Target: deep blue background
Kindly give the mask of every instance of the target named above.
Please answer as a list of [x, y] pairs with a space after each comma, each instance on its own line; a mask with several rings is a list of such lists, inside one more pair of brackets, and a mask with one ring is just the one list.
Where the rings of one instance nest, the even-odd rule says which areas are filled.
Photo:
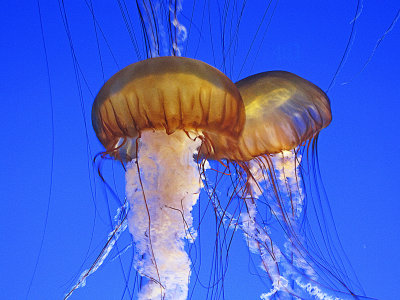
[[[60, 299], [72, 284], [73, 277], [80, 273], [81, 263], [86, 269], [99, 252], [110, 229], [106, 201], [100, 184], [91, 163], [93, 156], [102, 150], [91, 128], [90, 113], [93, 98], [103, 82], [92, 17], [84, 1], [66, 1], [65, 6], [76, 56], [90, 91], [80, 77], [82, 95], [80, 99], [70, 49], [57, 2], [41, 1], [42, 17], [50, 71], [54, 122], [54, 149], [52, 143], [51, 102], [37, 4], [35, 0], [4, 3], [0, 12], [1, 89], [0, 112], [1, 117], [0, 226], [0, 299], [23, 299], [26, 294], [40, 245], [51, 186], [51, 193], [47, 229], [39, 263], [29, 299]], [[399, 299], [400, 271], [399, 255], [400, 237], [399, 171], [400, 87], [400, 25], [394, 26], [381, 43], [368, 65], [363, 69], [375, 46], [397, 14], [399, 2], [393, 1], [365, 1], [357, 20], [350, 50], [333, 86], [328, 93], [332, 101], [333, 122], [320, 136], [320, 167], [342, 242], [368, 296], [380, 299]], [[269, 70], [288, 70], [312, 81], [323, 89], [327, 89], [340, 62], [349, 38], [357, 2], [340, 0], [330, 1], [280, 1], [262, 43], [259, 35], [239, 77], [239, 71], [266, 6], [265, 1], [250, 1], [244, 13], [238, 37], [232, 71], [225, 71], [235, 80], [257, 72]], [[116, 3], [105, 4], [93, 2], [96, 16], [121, 68], [137, 60]], [[213, 49], [210, 43], [210, 28], [207, 14], [201, 27], [201, 15], [196, 7], [195, 20], [197, 27], [192, 30], [188, 40], [188, 56], [197, 58], [221, 68], [221, 56], [211, 57], [212, 49], [217, 53], [222, 52], [216, 19], [221, 15], [213, 6]], [[120, 299], [123, 284], [118, 260], [107, 264], [88, 280], [88, 286], [77, 291], [72, 299]], [[264, 290], [253, 277], [248, 276], [247, 258], [233, 251], [230, 258], [231, 282], [226, 284], [226, 299], [244, 299], [246, 295], [254, 300]], [[106, 79], [118, 70], [100, 36], [100, 45]], [[123, 195], [123, 171], [115, 164], [115, 180], [122, 199]], [[192, 1], [183, 1], [184, 15], [190, 18]], [[104, 165], [104, 172], [113, 186], [111, 163]], [[54, 172], [51, 173], [52, 150], [54, 153]], [[112, 215], [116, 207], [110, 198]], [[125, 254], [124, 261], [129, 263], [129, 254]], [[269, 21], [270, 12], [260, 32]], [[188, 27], [187, 21], [181, 16], [182, 23]], [[90, 258], [85, 262], [87, 251]], [[242, 239], [235, 241], [240, 246]], [[199, 40], [199, 51], [195, 51]]]

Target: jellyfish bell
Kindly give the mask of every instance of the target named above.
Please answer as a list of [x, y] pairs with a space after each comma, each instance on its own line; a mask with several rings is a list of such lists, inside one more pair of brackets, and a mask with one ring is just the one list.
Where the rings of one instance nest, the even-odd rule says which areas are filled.
[[314, 84], [292, 73], [283, 71], [270, 71], [253, 75], [238, 81], [236, 84], [245, 105], [246, 123], [238, 141], [237, 152], [233, 151], [232, 145], [222, 144], [217, 137], [212, 142], [219, 157], [242, 161], [247, 161], [266, 154], [279, 153], [286, 150], [291, 150], [311, 139], [330, 123], [331, 117], [330, 101], [326, 94]]
[[138, 62], [123, 69], [108, 80], [99, 92], [94, 102], [92, 112], [92, 123], [97, 136], [109, 154], [113, 156], [120, 156], [124, 161], [128, 161], [135, 157], [136, 139], [146, 130], [163, 130], [168, 134], [181, 130], [201, 132], [206, 138], [210, 133], [222, 139], [228, 137], [237, 138], [242, 131], [245, 119], [244, 106], [239, 92], [234, 84], [223, 73], [203, 62], [188, 58], [174, 56], [153, 58]]
[[246, 109], [246, 125], [240, 139], [241, 154], [245, 157], [255, 157], [267, 153], [278, 153], [284, 150], [291, 150], [310, 139], [331, 122], [331, 112], [329, 99], [322, 90], [310, 82], [290, 72], [278, 71], [271, 71], [250, 76], [236, 83], [244, 102]]

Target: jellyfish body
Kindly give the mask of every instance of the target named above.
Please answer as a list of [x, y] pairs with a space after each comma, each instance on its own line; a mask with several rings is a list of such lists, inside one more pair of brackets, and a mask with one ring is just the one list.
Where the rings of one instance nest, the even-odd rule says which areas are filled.
[[[312, 269], [306, 262], [307, 253], [298, 234], [297, 223], [301, 212], [303, 199], [297, 171], [300, 156], [291, 150], [317, 136], [320, 130], [328, 125], [331, 119], [329, 100], [321, 90], [311, 83], [291, 73], [279, 71], [262, 73], [243, 79], [235, 85], [222, 73], [201, 61], [180, 57], [159, 57], [139, 62], [123, 69], [107, 81], [96, 97], [92, 111], [93, 126], [100, 141], [106, 149], [106, 153], [126, 164], [126, 195], [130, 208], [128, 224], [135, 246], [135, 269], [149, 280], [139, 294], [139, 299], [187, 299], [191, 268], [191, 261], [184, 249], [186, 240], [193, 242], [196, 237], [191, 211], [198, 199], [203, 183], [207, 159], [225, 160], [239, 170], [235, 194], [246, 208], [235, 225], [242, 229], [251, 251], [260, 254], [263, 269], [268, 273], [273, 289], [264, 295], [265, 299], [274, 295], [297, 295], [293, 286], [295, 281], [302, 290], [307, 290], [308, 285], [299, 279], [301, 272], [312, 274], [311, 279], [316, 280]], [[273, 190], [271, 197], [275, 203], [270, 206], [270, 211], [282, 225], [290, 245], [281, 250], [272, 239], [268, 229], [257, 220], [257, 201], [265, 189]], [[229, 213], [216, 205], [215, 209], [221, 220], [229, 217]], [[274, 153], [281, 155], [274, 160], [270, 155]], [[193, 159], [199, 151], [198, 164]]]

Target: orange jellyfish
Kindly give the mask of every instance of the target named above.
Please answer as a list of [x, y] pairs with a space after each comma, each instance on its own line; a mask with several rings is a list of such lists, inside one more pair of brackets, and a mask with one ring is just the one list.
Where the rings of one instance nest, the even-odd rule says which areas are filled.
[[163, 57], [150, 59], [130, 65], [113, 76], [103, 87], [98, 94], [93, 105], [92, 116], [94, 128], [99, 139], [106, 148], [107, 153], [126, 162], [126, 196], [129, 203], [128, 226], [133, 238], [136, 252], [135, 267], [139, 274], [149, 279], [147, 284], [140, 291], [139, 299], [186, 299], [191, 268], [190, 260], [184, 249], [184, 240], [194, 241], [196, 233], [193, 228], [191, 212], [198, 199], [202, 184], [198, 167], [193, 158], [202, 144], [207, 142], [208, 134], [237, 140], [242, 130], [245, 119], [244, 106], [236, 86], [222, 73], [203, 62], [187, 58], [175, 57]]
[[[329, 265], [315, 248], [307, 242], [302, 234], [305, 222], [302, 218], [306, 185], [302, 180], [301, 149], [307, 149], [331, 120], [330, 102], [325, 93], [313, 84], [293, 74], [281, 71], [265, 72], [245, 78], [235, 84], [221, 72], [201, 61], [182, 57], [159, 57], [138, 62], [123, 69], [106, 82], [96, 97], [92, 111], [93, 126], [98, 138], [106, 149], [104, 153], [122, 162], [126, 171], [126, 196], [129, 206], [127, 221], [135, 249], [134, 267], [142, 277], [148, 278], [139, 293], [139, 299], [187, 299], [193, 266], [185, 249], [185, 242], [195, 242], [196, 233], [191, 212], [199, 197], [200, 192], [203, 188], [214, 205], [218, 229], [226, 222], [229, 227], [242, 230], [250, 251], [259, 255], [261, 268], [266, 272], [271, 288], [261, 295], [262, 299], [287, 296], [329, 298], [330, 292], [353, 294], [339, 273], [327, 270]], [[218, 183], [211, 187], [206, 172], [214, 171], [233, 182], [225, 205], [217, 197]], [[272, 231], [274, 226], [278, 226], [285, 237], [276, 238]], [[222, 170], [211, 169], [208, 163], [214, 159]], [[234, 199], [239, 200], [233, 214], [230, 210]], [[340, 287], [336, 289], [325, 283], [335, 281]]]

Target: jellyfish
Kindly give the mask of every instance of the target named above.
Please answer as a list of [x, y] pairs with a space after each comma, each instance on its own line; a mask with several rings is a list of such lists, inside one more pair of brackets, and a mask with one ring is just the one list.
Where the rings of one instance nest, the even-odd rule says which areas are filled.
[[[263, 72], [232, 83], [242, 77], [231, 70], [233, 66], [242, 72], [241, 66], [258, 57], [253, 51], [248, 58], [237, 50], [239, 46], [251, 49], [253, 42], [247, 39], [238, 39], [239, 26], [242, 14], [240, 4], [226, 6], [236, 13], [221, 22], [221, 41], [214, 39], [218, 34], [217, 26], [203, 27], [204, 16], [196, 23], [192, 18], [185, 29], [177, 19], [180, 1], [171, 1], [172, 7], [163, 1], [139, 1], [144, 49], [138, 51], [137, 63], [124, 69], [107, 81], [96, 98], [93, 108], [93, 125], [98, 138], [104, 147], [101, 159], [111, 158], [124, 167], [126, 178], [126, 202], [122, 209], [123, 217], [111, 233], [104, 249], [96, 262], [79, 280], [79, 285], [83, 284], [88, 274], [96, 270], [124, 228], [128, 227], [133, 239], [134, 268], [144, 278], [139, 297], [170, 298], [179, 299], [193, 296], [188, 293], [188, 284], [196, 283], [205, 287], [211, 298], [223, 298], [224, 282], [232, 252], [231, 241], [243, 238], [251, 254], [240, 259], [249, 262], [249, 270], [265, 287], [262, 298], [313, 297], [327, 298], [331, 293], [345, 297], [353, 295], [347, 275], [343, 270], [343, 262], [335, 257], [337, 244], [331, 242], [324, 223], [329, 218], [320, 211], [318, 189], [309, 188], [313, 180], [306, 178], [317, 172], [313, 167], [318, 136], [319, 132], [329, 124], [331, 117], [329, 101], [324, 92], [309, 82], [291, 73], [280, 71]], [[216, 234], [209, 236], [213, 248], [208, 283], [199, 279], [200, 256], [200, 225], [214, 222]], [[101, 14], [94, 15], [93, 6], [89, 16], [99, 34], [100, 46], [106, 38], [101, 30]], [[212, 218], [195, 217], [192, 213], [199, 205], [211, 207]], [[212, 50], [213, 57], [197, 53], [196, 41], [201, 52], [209, 51], [210, 46], [204, 42], [209, 30], [211, 37], [211, 48], [221, 43], [221, 49]], [[86, 72], [78, 51], [75, 57], [78, 76], [83, 78]], [[176, 57], [182, 54], [207, 61], [227, 75], [198, 60]], [[186, 34], [194, 36], [189, 47], [182, 47]], [[108, 51], [100, 47], [100, 60], [107, 57]], [[315, 211], [318, 219], [310, 220], [305, 215]], [[135, 23], [126, 26], [129, 30], [141, 27]], [[201, 10], [195, 10], [193, 5], [194, 16], [202, 16]], [[134, 54], [129, 53], [129, 63], [136, 60]], [[121, 249], [117, 249], [117, 257], [126, 255]], [[231, 15], [215, 9], [221, 17]], [[317, 231], [323, 231], [322, 237], [316, 239]], [[183, 24], [191, 13], [187, 9]], [[161, 55], [176, 55], [169, 57], [156, 58]], [[136, 47], [134, 35], [131, 43]], [[126, 206], [130, 211], [125, 215]]]
[[[313, 263], [307, 260], [314, 255], [309, 252], [299, 230], [304, 198], [301, 179], [298, 169], [301, 155], [294, 150], [303, 144], [309, 144], [331, 120], [330, 102], [325, 93], [312, 83], [289, 72], [275, 71], [260, 73], [241, 80], [235, 84], [223, 73], [201, 61], [183, 57], [171, 56], [152, 58], [132, 64], [118, 72], [106, 82], [97, 95], [92, 108], [92, 123], [97, 136], [106, 149], [104, 154], [120, 161], [126, 170], [126, 197], [129, 204], [127, 223], [135, 249], [134, 267], [141, 276], [148, 279], [139, 292], [138, 299], [187, 299], [192, 269], [190, 257], [185, 250], [185, 242], [194, 243], [197, 233], [193, 223], [192, 211], [202, 189], [206, 189], [210, 200], [215, 198], [215, 189], [211, 188], [206, 173], [211, 159], [226, 167], [222, 174], [235, 180], [230, 199], [237, 198], [242, 209], [237, 218], [230, 213], [228, 208], [214, 202], [217, 219], [242, 230], [250, 251], [259, 255], [262, 267], [271, 283], [271, 290], [261, 295], [261, 299], [314, 296], [324, 299], [330, 297], [325, 286], [319, 283], [319, 275], [313, 264], [322, 264], [317, 258]], [[281, 227], [286, 237], [282, 248], [275, 240], [268, 223], [260, 222], [259, 200], [264, 200], [271, 215]]]
[[106, 148], [107, 153], [126, 162], [126, 196], [129, 202], [128, 226], [136, 249], [136, 269], [140, 274], [149, 279], [147, 285], [143, 287], [139, 299], [187, 299], [190, 270], [190, 260], [184, 249], [184, 239], [194, 240], [196, 234], [193, 227], [191, 212], [198, 199], [202, 184], [198, 167], [193, 158], [202, 144], [208, 143], [208, 134], [237, 139], [242, 130], [245, 118], [244, 106], [237, 88], [223, 73], [200, 61], [181, 57], [164, 57], [151, 59], [136, 63], [125, 68], [112, 77], [102, 88], [95, 99], [92, 112], [93, 126], [99, 139]]

